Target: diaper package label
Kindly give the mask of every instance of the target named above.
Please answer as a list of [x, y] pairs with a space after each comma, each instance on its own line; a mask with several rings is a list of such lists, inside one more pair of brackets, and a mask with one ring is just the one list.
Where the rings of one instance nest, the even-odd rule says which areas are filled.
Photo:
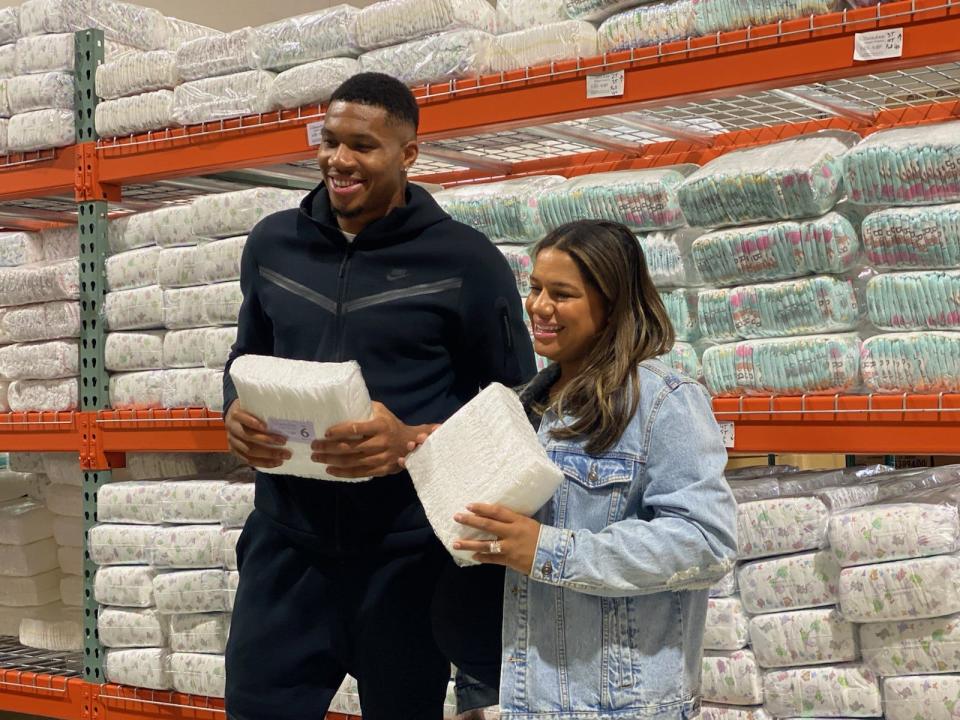
[[312, 443], [316, 438], [315, 427], [313, 422], [309, 421], [304, 421], [270, 418], [267, 423], [268, 431], [275, 434], [281, 435], [291, 442]]

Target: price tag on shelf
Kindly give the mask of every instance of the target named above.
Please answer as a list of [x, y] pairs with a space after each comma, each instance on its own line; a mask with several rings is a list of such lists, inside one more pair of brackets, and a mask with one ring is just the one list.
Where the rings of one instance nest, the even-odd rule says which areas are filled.
[[308, 143], [311, 147], [320, 145], [322, 138], [322, 131], [325, 124], [321, 121], [309, 123], [306, 127]]
[[608, 73], [592, 75], [587, 76], [587, 99], [591, 99], [623, 96], [625, 89], [625, 72], [623, 70]]
[[868, 61], [903, 57], [903, 27], [899, 28], [859, 33], [855, 34], [854, 61]]
[[735, 426], [733, 422], [725, 421], [721, 421], [718, 423], [725, 448], [732, 449], [735, 445]]

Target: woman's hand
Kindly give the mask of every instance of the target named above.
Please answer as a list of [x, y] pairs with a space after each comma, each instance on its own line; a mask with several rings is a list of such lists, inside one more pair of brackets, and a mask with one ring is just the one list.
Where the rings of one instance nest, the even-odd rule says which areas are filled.
[[532, 570], [538, 545], [541, 523], [499, 505], [483, 504], [467, 505], [468, 513], [459, 513], [453, 517], [459, 524], [479, 530], [495, 536], [498, 540], [457, 540], [454, 544], [454, 549], [475, 552], [473, 559], [482, 563], [504, 565], [528, 576]]

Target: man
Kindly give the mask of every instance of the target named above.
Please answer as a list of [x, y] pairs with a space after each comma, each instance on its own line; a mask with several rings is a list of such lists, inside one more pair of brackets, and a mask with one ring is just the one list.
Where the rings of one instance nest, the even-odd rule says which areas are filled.
[[[406, 183], [407, 172], [417, 159], [418, 106], [408, 88], [386, 75], [364, 73], [347, 80], [334, 94], [326, 115], [318, 161], [325, 181], [296, 209], [265, 218], [250, 234], [242, 261], [241, 281], [244, 297], [232, 359], [248, 353], [327, 362], [358, 361], [375, 404], [373, 418], [336, 427], [313, 445], [314, 458], [342, 478], [374, 476], [369, 482], [340, 483], [258, 473], [255, 508], [237, 546], [241, 573], [227, 654], [227, 711], [234, 720], [303, 720], [322, 717], [346, 672], [358, 679], [364, 720], [431, 720], [441, 718], [449, 665], [431, 632], [430, 608], [438, 579], [451, 563], [435, 539], [410, 481], [398, 463], [418, 434], [447, 418], [490, 382], [518, 385], [534, 375], [533, 356], [512, 274], [502, 255], [483, 235], [450, 219], [423, 188]], [[226, 422], [231, 449], [253, 467], [277, 467], [288, 455], [281, 438], [240, 407], [228, 369], [223, 379]], [[489, 585], [483, 606], [471, 611], [469, 595], [459, 622], [470, 628], [473, 613], [489, 612]]]

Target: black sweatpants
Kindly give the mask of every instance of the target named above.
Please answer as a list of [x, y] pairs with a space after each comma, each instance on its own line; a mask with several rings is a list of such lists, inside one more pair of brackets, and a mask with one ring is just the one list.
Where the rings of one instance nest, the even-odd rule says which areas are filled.
[[347, 672], [357, 679], [364, 720], [440, 720], [452, 661], [480, 683], [465, 680], [457, 690], [464, 709], [496, 703], [499, 678], [503, 574], [501, 568], [457, 568], [438, 542], [432, 541], [346, 557], [315, 552], [307, 540], [294, 537], [256, 510], [248, 519], [236, 551], [241, 571], [226, 654], [226, 708], [232, 720], [321, 720]]

